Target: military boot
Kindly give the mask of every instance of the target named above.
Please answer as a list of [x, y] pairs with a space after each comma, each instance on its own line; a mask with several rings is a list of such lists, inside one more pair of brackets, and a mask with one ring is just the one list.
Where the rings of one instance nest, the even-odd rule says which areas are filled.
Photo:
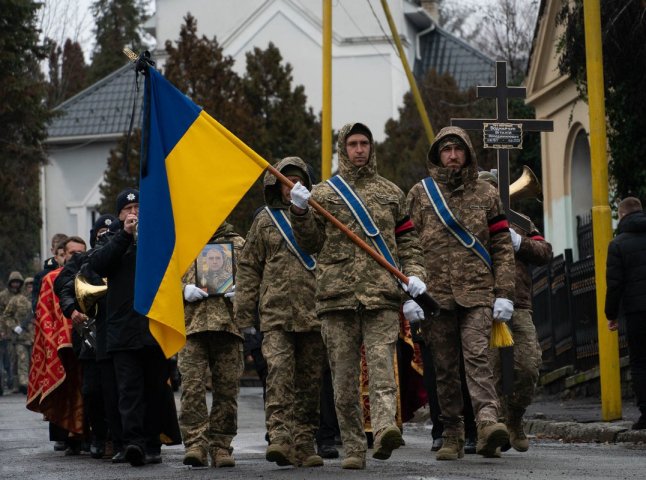
[[403, 441], [401, 433], [398, 427], [394, 426], [390, 426], [385, 428], [376, 435], [374, 446], [373, 458], [383, 460], [390, 458], [392, 451], [403, 445]]
[[295, 455], [298, 466], [305, 467], [316, 467], [323, 466], [324, 464], [322, 457], [317, 454], [314, 449], [313, 442], [307, 442], [295, 445]]
[[464, 457], [464, 439], [456, 435], [450, 435], [448, 436], [443, 436], [443, 443], [441, 448], [437, 451], [436, 456], [436, 460], [456, 460]]
[[504, 424], [492, 421], [484, 421], [477, 425], [477, 434], [478, 438], [476, 448], [476, 453], [488, 458], [496, 458], [500, 455], [498, 449], [509, 441], [509, 434]]
[[216, 447], [211, 450], [212, 464], [213, 468], [230, 467], [235, 467], [235, 461], [229, 450], [225, 448]]
[[522, 417], [512, 417], [507, 421], [506, 425], [509, 433], [510, 443], [513, 448], [517, 451], [522, 452], [526, 452], [529, 447], [529, 443], [524, 431], [523, 426]]
[[198, 445], [194, 445], [186, 448], [184, 457], [183, 462], [184, 465], [189, 465], [193, 467], [203, 467], [207, 465], [207, 457], [206, 450], [202, 447]]
[[348, 452], [345, 457], [342, 461], [341, 466], [344, 469], [351, 469], [358, 470], [366, 468], [366, 464], [365, 453]]
[[279, 466], [297, 465], [297, 463], [294, 457], [294, 452], [290, 444], [285, 441], [275, 440], [266, 448], [266, 460], [270, 462], [275, 462]]

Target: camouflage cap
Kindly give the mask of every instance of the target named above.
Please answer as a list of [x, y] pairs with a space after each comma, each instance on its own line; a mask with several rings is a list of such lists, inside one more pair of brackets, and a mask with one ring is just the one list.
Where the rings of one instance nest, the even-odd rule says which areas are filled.
[[438, 146], [438, 152], [443, 150], [446, 146], [458, 146], [466, 151], [467, 147], [464, 142], [459, 136], [455, 135], [448, 135], [441, 140]]
[[497, 170], [494, 169], [490, 171], [484, 171], [486, 170], [481, 171], [478, 173], [478, 177], [480, 180], [484, 180], [497, 187], [498, 185], [498, 179]]

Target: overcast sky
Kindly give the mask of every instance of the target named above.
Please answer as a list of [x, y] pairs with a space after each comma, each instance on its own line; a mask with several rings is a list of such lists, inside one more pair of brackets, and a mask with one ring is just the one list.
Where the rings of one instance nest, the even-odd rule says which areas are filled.
[[[80, 43], [85, 53], [86, 61], [90, 62], [92, 49], [94, 44], [94, 21], [90, 12], [90, 6], [94, 0], [44, 0], [45, 5], [40, 14], [40, 27], [44, 35], [56, 40], [60, 44], [64, 43], [67, 37]], [[454, 3], [482, 7], [493, 3], [497, 0], [453, 0]], [[154, 10], [154, 0], [148, 0], [150, 12]], [[334, 0], [337, 2], [362, 1], [366, 0]], [[380, 6], [378, 0], [371, 0], [374, 6]]]

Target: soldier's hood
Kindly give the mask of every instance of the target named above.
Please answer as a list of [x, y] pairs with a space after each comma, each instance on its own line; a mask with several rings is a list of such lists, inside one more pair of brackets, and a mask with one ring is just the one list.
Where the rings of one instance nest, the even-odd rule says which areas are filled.
[[[440, 130], [432, 143], [427, 156], [427, 168], [429, 173], [438, 183], [457, 184], [461, 183], [466, 184], [476, 182], [478, 178], [478, 168], [475, 150], [467, 133], [462, 128], [450, 126]], [[440, 161], [439, 148], [440, 142], [449, 135], [460, 137], [467, 147], [467, 157], [465, 165], [458, 173], [443, 166]]]
[[[359, 178], [365, 178], [374, 177], [377, 173], [377, 164], [375, 147], [373, 137], [371, 132], [365, 124], [357, 123], [350, 123], [343, 126], [339, 133], [337, 142], [338, 164], [338, 172], [344, 179], [352, 183]], [[370, 153], [368, 163], [364, 166], [358, 167], [351, 163], [347, 154], [346, 147], [346, 141], [350, 132], [356, 125], [370, 132]]]
[[[275, 176], [268, 171], [265, 174], [263, 182], [264, 186], [264, 197], [267, 206], [274, 208], [287, 208], [288, 206], [283, 203], [280, 188], [280, 184]], [[273, 166], [282, 174], [286, 170], [298, 169], [304, 181], [304, 184], [308, 190], [312, 190], [312, 183], [307, 164], [300, 157], [285, 157]]]
[[7, 284], [9, 284], [13, 281], [19, 281], [21, 285], [21, 287], [24, 282], [24, 279], [20, 272], [16, 271], [12, 271], [9, 276]]
[[234, 228], [231, 224], [227, 222], [223, 222], [220, 226], [212, 236], [208, 243], [215, 243], [219, 239], [223, 237], [234, 236], [236, 235]]

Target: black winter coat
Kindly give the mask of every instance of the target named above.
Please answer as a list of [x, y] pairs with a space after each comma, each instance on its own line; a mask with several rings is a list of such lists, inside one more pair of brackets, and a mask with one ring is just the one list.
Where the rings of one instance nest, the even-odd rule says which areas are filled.
[[[74, 310], [81, 311], [76, 297], [75, 280], [79, 271], [87, 281], [93, 285], [103, 285], [103, 279], [92, 270], [89, 265], [89, 256], [94, 250], [94, 249], [84, 253], [77, 253], [71, 259], [67, 261], [63, 269], [54, 282], [54, 289], [56, 294], [59, 298], [59, 302], [63, 313], [67, 318], [70, 318]], [[89, 359], [104, 360], [109, 358], [106, 351], [106, 333], [107, 328], [106, 323], [106, 297], [101, 297], [97, 302], [96, 314], [90, 311], [87, 315], [91, 317], [94, 315], [96, 330], [96, 352], [84, 349], [79, 356], [80, 359]]]
[[100, 277], [107, 277], [108, 288], [107, 299], [107, 352], [139, 349], [145, 346], [154, 346], [158, 344], [150, 332], [148, 318], [134, 311], [134, 286], [135, 280], [136, 246], [133, 242], [133, 236], [121, 229], [110, 239], [106, 245], [89, 253], [89, 265]]
[[613, 320], [618, 318], [621, 305], [621, 313], [628, 314], [638, 312], [646, 312], [646, 213], [642, 211], [629, 214], [622, 219], [617, 227], [618, 235], [609, 244], [606, 275], [607, 285], [605, 312], [607, 318]]

